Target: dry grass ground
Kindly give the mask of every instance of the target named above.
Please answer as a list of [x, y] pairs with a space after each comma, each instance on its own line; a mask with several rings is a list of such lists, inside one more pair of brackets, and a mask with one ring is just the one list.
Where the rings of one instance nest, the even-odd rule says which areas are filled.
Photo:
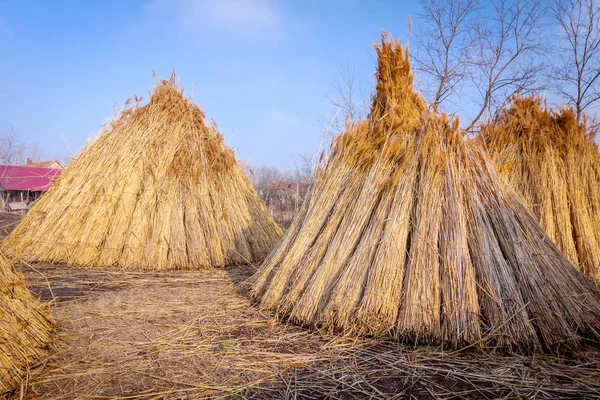
[[23, 270], [33, 290], [47, 300], [53, 301], [53, 315], [59, 320], [59, 349], [30, 375], [26, 393], [17, 393], [16, 398], [43, 399], [151, 399], [240, 398], [310, 399], [331, 398], [353, 399], [366, 398], [484, 398], [553, 397], [600, 398], [600, 354], [592, 350], [568, 357], [487, 356], [467, 351], [450, 353], [430, 348], [413, 349], [390, 342], [328, 336], [275, 321], [272, 316], [258, 311], [245, 296], [241, 282], [253, 272], [251, 267], [162, 274], [126, 273], [60, 267], [24, 266]]

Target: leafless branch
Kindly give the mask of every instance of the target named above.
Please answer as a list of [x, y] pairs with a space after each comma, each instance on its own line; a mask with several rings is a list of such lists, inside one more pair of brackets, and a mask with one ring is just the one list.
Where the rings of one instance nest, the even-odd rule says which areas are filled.
[[26, 150], [26, 146], [21, 137], [12, 125], [7, 125], [0, 136], [0, 163], [10, 165], [18, 164], [23, 162], [24, 155]]
[[472, 33], [475, 37], [475, 51], [469, 70], [471, 83], [478, 90], [479, 96], [477, 102], [479, 110], [466, 129], [471, 132], [484, 117], [490, 118], [513, 94], [537, 90], [541, 88], [540, 78], [543, 66], [539, 56], [543, 48], [539, 33], [541, 26], [541, 20], [545, 10], [545, 3], [541, 0], [492, 0], [487, 17], [478, 19], [473, 26]]
[[553, 0], [550, 17], [560, 26], [559, 45], [559, 53], [555, 60], [552, 70], [552, 77], [555, 84], [553, 88], [555, 92], [576, 109], [578, 122], [582, 122], [585, 112], [596, 105], [600, 99], [600, 3], [595, 0]]
[[284, 174], [279, 169], [272, 167], [259, 167], [257, 168], [246, 168], [250, 172], [249, 177], [259, 196], [263, 201], [268, 202], [272, 188], [281, 183], [285, 179]]
[[368, 98], [361, 90], [360, 86], [357, 84], [356, 69], [349, 66], [339, 70], [339, 76], [332, 82], [333, 90], [333, 94], [327, 96], [328, 109], [317, 118], [319, 125], [325, 130], [329, 129], [334, 134], [339, 134], [344, 130], [346, 120], [348, 119], [354, 122], [358, 121], [366, 117], [369, 105]]
[[308, 185], [311, 182], [314, 174], [315, 164], [316, 160], [314, 155], [307, 152], [297, 154], [294, 158], [295, 169], [293, 173], [294, 180], [296, 183]]
[[475, 37], [468, 32], [475, 12], [480, 4], [480, 0], [420, 0], [423, 12], [419, 15], [426, 25], [415, 38], [416, 52], [413, 60], [415, 67], [425, 78], [423, 90], [432, 105], [438, 108], [455, 95], [460, 92], [461, 85], [466, 78], [473, 44]]
[[420, 16], [425, 25], [415, 38], [416, 50], [414, 61], [415, 66], [425, 78], [423, 90], [433, 106], [447, 109], [449, 104], [465, 104], [464, 94], [468, 93], [476, 107], [475, 116], [469, 121], [467, 130], [472, 131], [482, 119], [491, 117], [515, 93], [539, 90], [544, 87], [541, 56], [544, 47], [539, 34], [545, 10], [545, 0], [492, 0], [484, 2], [477, 0], [421, 0], [422, 12]]

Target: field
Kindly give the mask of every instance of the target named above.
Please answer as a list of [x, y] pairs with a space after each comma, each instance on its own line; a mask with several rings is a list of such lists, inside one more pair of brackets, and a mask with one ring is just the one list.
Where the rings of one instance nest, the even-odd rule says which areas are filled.
[[31, 289], [45, 300], [52, 302], [53, 314], [58, 323], [57, 350], [33, 370], [15, 398], [44, 399], [179, 399], [208, 398], [275, 398], [303, 399], [334, 398], [348, 399], [429, 398], [434, 399], [555, 397], [600, 398], [600, 353], [592, 348], [567, 357], [486, 355], [465, 349], [459, 352], [445, 352], [435, 348], [413, 348], [386, 341], [342, 337], [286, 324], [256, 309], [246, 295], [244, 281], [254, 270], [251, 266], [243, 266], [229, 269], [161, 274], [112, 272], [56, 266], [26, 266], [22, 267]]

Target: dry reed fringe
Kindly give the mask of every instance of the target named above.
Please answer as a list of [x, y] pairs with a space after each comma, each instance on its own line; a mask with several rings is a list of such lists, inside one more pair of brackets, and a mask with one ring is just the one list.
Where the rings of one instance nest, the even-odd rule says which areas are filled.
[[495, 121], [483, 126], [476, 140], [487, 149], [499, 173], [524, 200], [558, 248], [587, 276], [600, 285], [600, 154], [594, 139], [596, 132], [586, 130], [586, 122], [579, 124], [572, 109], [564, 107], [557, 111], [550, 110], [539, 97], [515, 97], [510, 106], [504, 110]]
[[384, 35], [376, 48], [378, 55], [377, 90], [368, 120], [353, 125], [333, 143], [330, 156], [318, 172], [309, 196], [291, 227], [252, 279], [252, 293], [264, 308], [273, 309], [297, 323], [352, 334], [387, 336], [416, 343], [440, 343], [448, 347], [491, 347], [523, 352], [578, 348], [582, 336], [597, 338], [600, 325], [600, 293], [558, 250], [516, 194], [502, 185], [484, 151], [464, 137], [455, 121], [429, 110], [422, 97], [413, 90], [413, 78], [407, 49]]
[[183, 95], [172, 76], [170, 80], [161, 80], [156, 86], [147, 105], [141, 107], [139, 101], [123, 112], [119, 119], [106, 126], [99, 137], [67, 168], [48, 193], [41, 198], [5, 242], [3, 246], [9, 254], [32, 262], [61, 263], [91, 267], [107, 267], [154, 270], [195, 269], [241, 263], [262, 261], [282, 234], [270, 217], [247, 177], [236, 161], [232, 150], [226, 146], [215, 124], [207, 125], [201, 110]]
[[53, 345], [52, 334], [53, 329], [48, 306], [39, 302], [29, 291], [25, 285], [22, 274], [14, 269], [7, 259], [0, 254], [0, 398], [2, 398], [17, 387], [19, 383], [27, 373], [27, 369], [42, 358]]

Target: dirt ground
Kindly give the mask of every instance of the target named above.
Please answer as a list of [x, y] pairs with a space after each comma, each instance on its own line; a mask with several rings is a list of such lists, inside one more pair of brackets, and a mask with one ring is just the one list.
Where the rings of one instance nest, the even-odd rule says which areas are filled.
[[20, 222], [24, 215], [16, 213], [12, 213], [0, 211], [0, 240], [5, 238], [16, 226]]
[[15, 398], [42, 399], [185, 399], [208, 398], [309, 399], [478, 398], [600, 398], [600, 353], [592, 349], [567, 357], [534, 356], [530, 357], [490, 355], [466, 351], [452, 353], [433, 348], [412, 348], [388, 341], [333, 336], [276, 321], [272, 315], [259, 311], [246, 296], [242, 282], [254, 271], [251, 267], [163, 274], [123, 273], [55, 266], [23, 266], [23, 271], [32, 290], [52, 305], [53, 315], [57, 322], [57, 349], [32, 372], [22, 390], [14, 394]]

